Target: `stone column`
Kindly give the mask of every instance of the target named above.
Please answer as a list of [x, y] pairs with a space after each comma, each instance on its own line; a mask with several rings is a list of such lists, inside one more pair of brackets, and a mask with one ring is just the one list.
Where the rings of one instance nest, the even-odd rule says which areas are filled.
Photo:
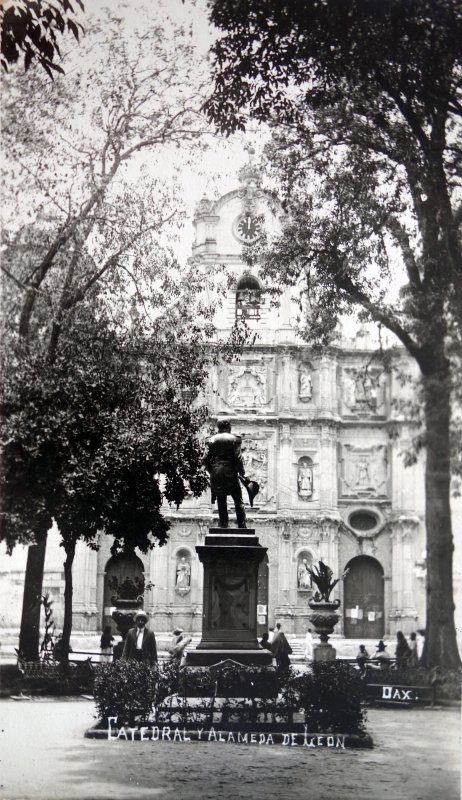
[[[291, 429], [290, 423], [282, 422], [280, 426], [279, 437], [279, 451], [277, 463], [277, 468], [278, 506], [282, 512], [293, 507], [292, 486], [292, 482], [294, 478], [294, 470], [292, 464], [293, 459]], [[295, 485], [294, 483], [293, 490], [295, 493]]]
[[414, 630], [417, 613], [414, 606], [413, 587], [413, 574], [412, 570], [414, 565], [412, 541], [419, 522], [417, 518], [403, 515], [392, 523], [391, 539], [392, 543], [392, 591], [390, 621], [390, 632], [394, 633], [398, 630], [408, 633]]
[[321, 424], [320, 451], [320, 460], [319, 479], [321, 483], [319, 496], [321, 509], [329, 510], [336, 507], [337, 503], [337, 474], [336, 465], [337, 461], [336, 456], [337, 442], [336, 429], [332, 424], [326, 423]]
[[97, 600], [97, 551], [92, 550], [79, 539], [76, 548], [76, 552], [73, 569], [73, 606], [74, 626], [76, 630], [89, 631], [99, 631], [101, 624], [98, 613]]
[[278, 602], [275, 611], [277, 617], [282, 619], [292, 617], [291, 600], [292, 557], [292, 519], [281, 520], [279, 526], [278, 559], [279, 565], [278, 574], [279, 572]]

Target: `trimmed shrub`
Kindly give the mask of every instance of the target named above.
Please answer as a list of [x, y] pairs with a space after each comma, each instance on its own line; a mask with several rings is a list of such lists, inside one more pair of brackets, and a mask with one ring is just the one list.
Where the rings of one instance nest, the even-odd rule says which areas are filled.
[[218, 668], [182, 669], [179, 678], [177, 662], [165, 661], [153, 669], [133, 661], [118, 661], [100, 667], [95, 678], [95, 700], [103, 725], [109, 716], [117, 717], [119, 724], [132, 725], [139, 721], [178, 722], [185, 724], [204, 721], [225, 724], [254, 724], [260, 722], [292, 724], [297, 718], [301, 723], [303, 716], [310, 732], [363, 733], [365, 714], [362, 704], [364, 685], [355, 669], [348, 665], [337, 662], [314, 664], [311, 672], [301, 674], [292, 669], [277, 671], [271, 668], [254, 668], [231, 664], [226, 664]]
[[287, 688], [291, 695], [295, 694], [297, 704], [303, 709], [305, 721], [311, 731], [358, 733], [364, 732], [364, 726], [366, 715], [363, 704], [364, 696], [364, 686], [358, 672], [350, 665], [336, 661], [313, 663], [312, 671], [301, 674], [290, 676]]
[[98, 668], [94, 684], [94, 697], [101, 721], [106, 724], [109, 716], [117, 716], [119, 724], [133, 725], [136, 718], [146, 721], [151, 714], [156, 701], [158, 678], [158, 667], [151, 668], [145, 664], [130, 660], [118, 660], [114, 663], [102, 665]]

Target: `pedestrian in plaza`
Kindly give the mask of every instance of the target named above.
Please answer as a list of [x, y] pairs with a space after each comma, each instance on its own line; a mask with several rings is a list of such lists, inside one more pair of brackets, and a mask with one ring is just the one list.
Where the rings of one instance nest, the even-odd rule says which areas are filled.
[[309, 661], [313, 661], [313, 640], [312, 631], [309, 627], [306, 632], [305, 641], [304, 655], [306, 660]]
[[262, 636], [260, 643], [261, 647], [268, 650], [272, 653], [272, 647], [269, 641], [269, 635], [266, 631]]
[[177, 662], [178, 666], [180, 666], [184, 656], [185, 649], [192, 640], [191, 636], [184, 636], [184, 633], [182, 629], [176, 628], [173, 632], [170, 646], [169, 649], [170, 659]]
[[397, 631], [397, 643], [395, 652], [396, 660], [396, 664], [398, 668], [406, 668], [411, 654], [411, 651], [404, 635], [401, 631]]
[[280, 623], [277, 623], [275, 633], [271, 645], [271, 649], [279, 669], [287, 669], [290, 665], [290, 660], [289, 655], [292, 654], [292, 649], [283, 631]]
[[409, 647], [410, 653], [409, 660], [408, 662], [410, 667], [418, 667], [419, 661], [417, 650], [417, 635], [415, 631], [410, 634], [408, 645], [409, 643]]
[[111, 626], [106, 626], [101, 636], [100, 642], [101, 654], [100, 661], [103, 663], [109, 663], [112, 661], [114, 636], [112, 636], [112, 631]]
[[390, 661], [391, 657], [387, 651], [385, 643], [381, 639], [377, 645], [376, 652], [374, 655], [374, 661], [378, 663], [380, 669], [386, 669], [390, 665]]
[[418, 629], [416, 633], [417, 633], [416, 642], [417, 640], [417, 652], [418, 662], [420, 663], [423, 652], [425, 641], [425, 629]]
[[126, 660], [134, 660], [152, 666], [157, 662], [157, 650], [155, 634], [146, 627], [148, 617], [144, 611], [139, 611], [135, 617], [135, 627], [129, 630], [125, 642], [122, 658]]
[[268, 640], [269, 644], [271, 644], [273, 640], [275, 632], [274, 629], [274, 627], [270, 627], [272, 628], [269, 628], [268, 636]]
[[366, 649], [365, 645], [361, 644], [356, 657], [356, 661], [358, 665], [361, 676], [364, 676], [366, 672], [366, 663], [369, 659], [369, 655]]

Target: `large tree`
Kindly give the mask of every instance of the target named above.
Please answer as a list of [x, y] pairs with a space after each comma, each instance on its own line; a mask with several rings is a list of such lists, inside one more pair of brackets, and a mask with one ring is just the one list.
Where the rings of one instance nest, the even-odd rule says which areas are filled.
[[[28, 550], [20, 644], [32, 657], [38, 654], [40, 600], [47, 532], [52, 515], [59, 516], [64, 531], [65, 492], [59, 486], [79, 485], [76, 476], [65, 472], [60, 455], [42, 459], [43, 471], [34, 459], [43, 442], [47, 442], [61, 382], [81, 378], [87, 368], [81, 365], [76, 376], [72, 364], [74, 328], [84, 320], [90, 336], [95, 338], [98, 320], [112, 320], [114, 331], [122, 331], [130, 306], [149, 330], [148, 338], [166, 337], [165, 342], [189, 347], [190, 337], [204, 338], [193, 316], [198, 306], [189, 304], [190, 313], [185, 313], [185, 282], [190, 300], [202, 278], [196, 268], [185, 274], [165, 248], [165, 228], [182, 224], [172, 180], [168, 185], [149, 166], [168, 159], [175, 148], [193, 145], [207, 127], [201, 115], [200, 81], [188, 37], [183, 32], [153, 27], [124, 35], [117, 17], [108, 16], [103, 26], [90, 24], [85, 42], [63, 62], [67, 72], [51, 83], [32, 66], [27, 75], [16, 72], [5, 79], [4, 148], [9, 157], [4, 166], [5, 214], [3, 259], [5, 346], [8, 370], [13, 382], [6, 386], [5, 409], [13, 439], [5, 439], [7, 448], [19, 447], [16, 477], [12, 458], [5, 459], [5, 509], [3, 537], [18, 539], [25, 525], [36, 541]], [[27, 406], [34, 401], [32, 376], [46, 375], [52, 400], [43, 381], [37, 386], [37, 408]], [[78, 419], [78, 409], [71, 405], [64, 430], [71, 430]], [[26, 454], [21, 444], [21, 425], [25, 423], [24, 436], [35, 435]], [[191, 378], [195, 374], [193, 352], [197, 352], [197, 341], [187, 360]], [[69, 374], [57, 371], [66, 351]], [[158, 359], [165, 365], [166, 344], [161, 342]], [[8, 393], [10, 389], [24, 399], [24, 409]], [[50, 505], [50, 487], [55, 479], [58, 488]], [[88, 523], [89, 536], [96, 525], [97, 512]], [[183, 338], [171, 332], [182, 323]], [[159, 418], [168, 413], [163, 405], [156, 410]], [[172, 457], [181, 459], [181, 450], [172, 449]], [[65, 538], [70, 543], [75, 536], [72, 530]], [[184, 428], [189, 418], [183, 415]]]
[[309, 0], [301, 5], [298, 1], [247, 0], [243, 2], [211, 2], [212, 21], [225, 32], [215, 45], [215, 92], [207, 110], [223, 132], [244, 127], [249, 115], [270, 123], [275, 131], [269, 154], [289, 216], [281, 237], [264, 248], [261, 255], [266, 272], [278, 282], [301, 285], [307, 316], [305, 334], [327, 342], [340, 314], [359, 306], [364, 316], [391, 330], [419, 366], [422, 388], [426, 454], [427, 604], [427, 633], [423, 660], [427, 666], [457, 667], [460, 663], [455, 634], [452, 577], [453, 544], [450, 503], [450, 436], [451, 402], [462, 319], [462, 264], [459, 227], [462, 216], [460, 201], [460, 158], [462, 7], [458, 0], [382, 0]]
[[[21, 357], [13, 371], [11, 349], [4, 355], [5, 364], [2, 410], [2, 534], [9, 550], [19, 542], [28, 543], [38, 535], [34, 510], [38, 501], [45, 515], [45, 528], [56, 520], [66, 557], [64, 563], [65, 583], [62, 655], [67, 655], [72, 623], [72, 568], [78, 539], [96, 548], [100, 530], [114, 537], [113, 553], [120, 547], [146, 549], [165, 543], [169, 524], [161, 506], [165, 501], [179, 505], [188, 492], [200, 494], [208, 482], [200, 464], [201, 441], [199, 436], [206, 409], [191, 406], [207, 376], [207, 360], [193, 294], [187, 290], [181, 300], [182, 329], [179, 334], [175, 321], [159, 318], [149, 329], [136, 314], [125, 329], [101, 314], [94, 318], [94, 298], [90, 297], [63, 332], [53, 363], [37, 352]], [[33, 655], [35, 645], [27, 638], [20, 642], [26, 657]]]

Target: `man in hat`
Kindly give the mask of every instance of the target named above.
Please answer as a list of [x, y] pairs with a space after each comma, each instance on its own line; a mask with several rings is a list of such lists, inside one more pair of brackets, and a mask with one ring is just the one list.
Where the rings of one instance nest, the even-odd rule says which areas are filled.
[[148, 630], [146, 626], [148, 618], [144, 611], [138, 611], [135, 617], [135, 627], [129, 630], [125, 642], [122, 658], [126, 660], [134, 660], [145, 663], [152, 667], [157, 661], [157, 651], [155, 635], [152, 631]]
[[373, 657], [374, 661], [378, 663], [381, 669], [386, 669], [390, 664], [390, 659], [391, 657], [386, 649], [386, 645], [383, 640], [380, 640], [376, 648], [376, 652]]
[[241, 437], [232, 434], [230, 422], [226, 420], [217, 423], [218, 432], [207, 441], [207, 449], [203, 462], [210, 475], [212, 502], [217, 498], [220, 528], [228, 528], [228, 522], [227, 495], [231, 495], [234, 502], [238, 528], [246, 528], [246, 518], [239, 477], [245, 478], [245, 470], [241, 454]]

